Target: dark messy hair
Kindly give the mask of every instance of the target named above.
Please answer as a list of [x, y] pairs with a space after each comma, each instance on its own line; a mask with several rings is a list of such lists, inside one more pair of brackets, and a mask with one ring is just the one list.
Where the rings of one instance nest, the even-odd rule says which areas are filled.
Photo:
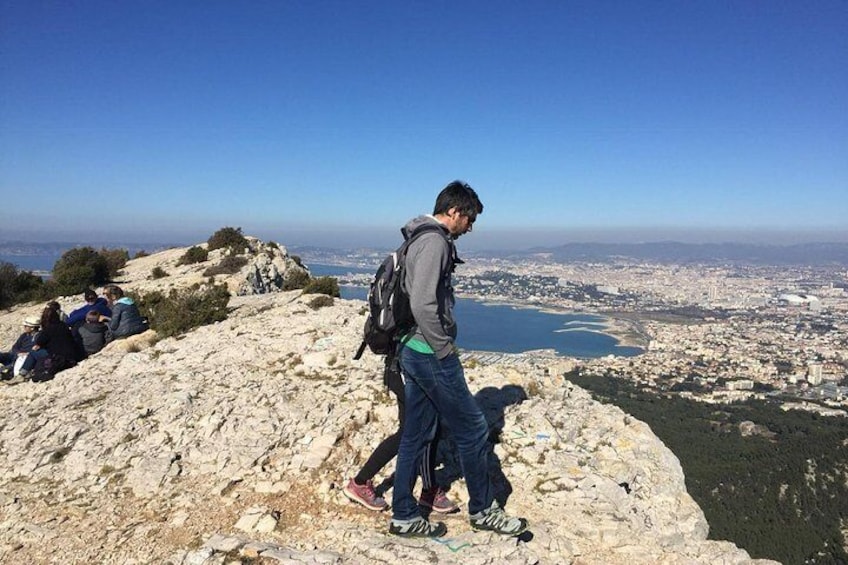
[[435, 204], [433, 214], [445, 214], [452, 208], [456, 208], [462, 214], [467, 216], [473, 220], [479, 214], [483, 212], [483, 205], [475, 191], [467, 183], [457, 180], [447, 185], [438, 195]]
[[61, 320], [57, 309], [55, 309], [49, 305], [42, 311], [41, 321], [41, 325], [42, 329], [44, 329], [51, 325], [56, 324], [61, 324]]
[[104, 287], [104, 294], [114, 299], [119, 299], [123, 297], [124, 293], [122, 289], [118, 285], [111, 284]]

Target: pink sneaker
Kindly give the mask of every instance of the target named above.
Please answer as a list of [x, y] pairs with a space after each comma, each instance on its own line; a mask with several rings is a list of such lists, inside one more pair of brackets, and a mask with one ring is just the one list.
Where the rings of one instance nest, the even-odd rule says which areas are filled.
[[358, 485], [352, 477], [346, 486], [343, 490], [344, 495], [351, 500], [360, 504], [371, 510], [380, 511], [387, 509], [390, 505], [381, 497], [377, 496], [371, 480], [367, 481], [365, 485]]
[[430, 508], [435, 512], [445, 514], [454, 512], [459, 509], [459, 505], [450, 500], [444, 490], [440, 487], [436, 487], [429, 490], [423, 490], [419, 499], [419, 504]]

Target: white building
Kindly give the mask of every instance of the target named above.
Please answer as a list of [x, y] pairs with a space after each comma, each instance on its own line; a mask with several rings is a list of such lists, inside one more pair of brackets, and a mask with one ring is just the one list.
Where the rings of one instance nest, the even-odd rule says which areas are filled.
[[822, 381], [822, 365], [817, 363], [812, 364], [808, 365], [807, 380], [811, 385], [820, 385]]

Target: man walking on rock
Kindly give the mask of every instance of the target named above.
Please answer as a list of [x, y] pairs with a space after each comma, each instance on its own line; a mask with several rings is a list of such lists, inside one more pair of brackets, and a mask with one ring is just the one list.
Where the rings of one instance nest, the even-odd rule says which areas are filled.
[[468, 489], [470, 522], [473, 528], [513, 536], [521, 534], [527, 527], [526, 519], [507, 516], [495, 500], [487, 470], [488, 426], [484, 416], [468, 388], [454, 342], [457, 334], [457, 327], [453, 317], [454, 296], [451, 278], [455, 265], [459, 262], [453, 241], [464, 234], [470, 232], [478, 214], [482, 213], [483, 205], [474, 190], [465, 183], [454, 181], [444, 188], [436, 199], [433, 215], [423, 215], [411, 220], [402, 230], [405, 237], [427, 222], [441, 227], [441, 232], [435, 230], [420, 236], [409, 246], [403, 283], [409, 298], [415, 325], [412, 331], [401, 338], [400, 361], [405, 379], [406, 417], [397, 459], [393, 496], [393, 514], [388, 533], [405, 537], [442, 537], [447, 530], [443, 522], [431, 523], [421, 516], [412, 491], [419, 462], [428, 443], [434, 436], [438, 418], [444, 423], [455, 442]]

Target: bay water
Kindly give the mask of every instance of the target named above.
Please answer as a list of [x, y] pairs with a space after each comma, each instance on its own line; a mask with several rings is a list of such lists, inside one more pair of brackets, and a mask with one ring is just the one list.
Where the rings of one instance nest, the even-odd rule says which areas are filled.
[[[639, 347], [620, 346], [617, 339], [603, 332], [605, 318], [600, 316], [570, 313], [557, 313], [531, 308], [524, 308], [506, 304], [490, 303], [472, 298], [456, 298], [455, 314], [459, 328], [457, 344], [461, 349], [510, 353], [518, 353], [541, 349], [551, 349], [564, 356], [583, 358], [594, 358], [612, 355], [627, 357], [638, 355], [644, 351]], [[309, 264], [309, 269], [313, 276], [340, 276], [350, 273], [374, 274], [376, 268], [352, 268], [328, 265]], [[342, 286], [340, 290], [341, 298], [366, 300], [367, 287]]]

